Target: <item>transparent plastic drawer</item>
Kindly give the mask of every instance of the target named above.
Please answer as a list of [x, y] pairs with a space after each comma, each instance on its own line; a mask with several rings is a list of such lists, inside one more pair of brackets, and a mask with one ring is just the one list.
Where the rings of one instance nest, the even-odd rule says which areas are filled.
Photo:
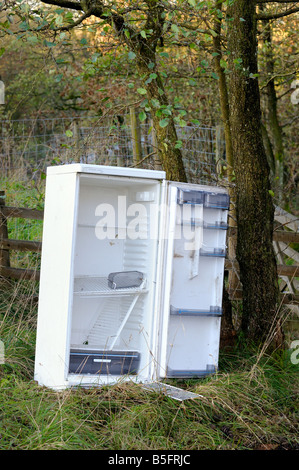
[[225, 209], [227, 210], [229, 209], [230, 199], [228, 194], [224, 193], [218, 193], [206, 192], [205, 195], [204, 203], [204, 207], [211, 208], [221, 209]]

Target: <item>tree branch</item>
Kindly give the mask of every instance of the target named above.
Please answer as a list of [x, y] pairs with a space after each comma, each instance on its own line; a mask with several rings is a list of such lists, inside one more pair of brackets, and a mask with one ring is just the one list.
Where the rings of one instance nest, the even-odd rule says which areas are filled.
[[256, 0], [256, 3], [259, 4], [276, 3], [291, 3], [295, 4], [299, 2], [298, 1], [290, 0], [271, 0], [273, 1], [269, 0]]
[[270, 20], [279, 18], [284, 17], [297, 12], [299, 11], [299, 7], [294, 7], [296, 8], [292, 8], [283, 12], [278, 13], [274, 14], [258, 14], [256, 15], [256, 19], [261, 20]]
[[52, 31], [68, 31], [73, 28], [81, 24], [85, 19], [89, 17], [93, 14], [93, 10], [91, 9], [90, 9], [75, 21], [71, 24], [66, 26], [63, 26], [52, 29]]
[[63, 8], [74, 9], [78, 11], [82, 11], [83, 9], [80, 3], [74, 1], [66, 0], [42, 0], [43, 3], [51, 5], [63, 7]]

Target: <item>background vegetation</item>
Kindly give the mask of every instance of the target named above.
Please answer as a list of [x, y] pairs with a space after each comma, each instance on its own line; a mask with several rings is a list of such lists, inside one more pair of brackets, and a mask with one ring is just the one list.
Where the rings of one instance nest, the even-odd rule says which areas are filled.
[[[136, 66], [136, 54], [129, 39], [130, 33], [116, 34], [109, 17], [88, 16], [77, 24], [79, 13], [63, 8], [62, 0], [48, 7], [38, 2], [4, 0], [0, 4], [0, 78], [6, 85], [5, 105], [0, 106], [1, 189], [5, 189], [9, 205], [42, 208], [44, 195], [44, 155], [37, 162], [27, 159], [24, 150], [28, 145], [17, 141], [21, 134], [13, 134], [14, 121], [26, 118], [94, 118], [100, 122], [108, 115], [118, 124], [130, 107], [137, 108], [140, 122], [151, 125], [150, 118], [154, 111], [161, 129], [165, 129], [172, 118], [177, 128], [223, 125], [219, 95], [219, 76], [216, 72], [215, 62], [219, 54], [215, 48], [215, 21], [222, 20], [220, 71], [229, 82], [233, 70], [241, 72], [243, 65], [240, 56], [232, 57], [226, 40], [230, 22], [225, 20], [218, 6], [231, 7], [234, 1], [212, 2], [177, 1], [177, 12], [171, 2], [162, 2], [168, 14], [161, 37], [155, 39], [155, 62], [149, 62], [148, 75], [144, 76]], [[186, 450], [223, 449], [298, 450], [298, 362], [296, 334], [293, 330], [285, 349], [270, 352], [267, 348], [269, 335], [259, 347], [249, 341], [238, 328], [242, 312], [241, 303], [232, 303], [236, 332], [234, 344], [221, 350], [219, 369], [214, 376], [200, 380], [174, 381], [170, 383], [202, 395], [196, 400], [179, 402], [162, 394], [147, 391], [139, 385], [121, 382], [113, 387], [70, 390], [58, 393], [38, 386], [33, 379], [38, 291], [38, 283], [31, 281], [0, 280], [0, 338], [5, 347], [5, 363], [0, 365], [0, 450], [75, 450], [79, 449], [116, 450]], [[261, 103], [264, 144], [270, 170], [271, 196], [274, 202], [298, 216], [298, 37], [296, 16], [285, 14], [290, 10], [298, 10], [298, 2], [259, 2], [256, 10], [262, 15], [257, 27], [259, 76], [251, 76], [250, 81], [258, 78]], [[130, 24], [140, 28], [140, 42], [148, 39], [151, 33], [141, 8], [133, 25], [132, 10], [150, 2], [117, 2], [120, 14], [126, 14]], [[41, 239], [42, 225], [19, 220], [18, 226], [9, 225], [10, 238]], [[150, 104], [145, 98], [144, 88], [157, 79], [158, 70], [167, 99], [161, 107], [153, 96]], [[20, 160], [10, 165], [7, 148], [11, 144], [22, 147]], [[66, 140], [62, 145], [72, 152], [77, 146], [73, 129], [63, 131]], [[39, 256], [25, 255], [17, 260], [20, 266], [39, 267]], [[227, 182], [227, 155], [223, 153], [221, 178]], [[173, 146], [182, 151], [185, 145], [178, 139]], [[59, 148], [51, 164], [60, 163]], [[111, 12], [115, 12], [116, 2], [107, 2]], [[287, 319], [290, 312], [285, 312], [281, 318]], [[234, 186], [235, 177], [233, 173], [231, 182]]]

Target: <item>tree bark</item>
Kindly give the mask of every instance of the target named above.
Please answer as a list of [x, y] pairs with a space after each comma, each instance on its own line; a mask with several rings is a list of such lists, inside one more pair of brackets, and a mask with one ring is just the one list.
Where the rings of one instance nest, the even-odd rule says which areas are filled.
[[161, 119], [156, 113], [157, 109], [152, 103], [160, 102], [160, 106], [167, 107], [169, 104], [162, 80], [156, 67], [150, 71], [154, 70], [157, 77], [149, 83], [145, 83], [150, 73], [149, 64], [155, 64], [155, 53], [146, 49], [138, 52], [137, 59], [137, 65], [140, 76], [144, 77], [144, 87], [147, 91], [148, 106], [151, 110], [151, 115], [156, 137], [158, 156], [167, 179], [173, 181], [187, 182], [187, 178], [184, 167], [181, 151], [176, 146], [178, 139], [176, 130], [172, 116], [168, 116], [168, 125], [162, 128], [159, 123]]
[[[112, 15], [113, 23], [118, 34], [128, 46], [136, 55], [136, 62], [139, 75], [142, 79], [144, 88], [147, 93], [148, 106], [150, 109], [158, 147], [157, 151], [160, 162], [168, 180], [186, 182], [187, 178], [184, 167], [182, 155], [180, 149], [176, 145], [178, 139], [172, 115], [168, 116], [168, 123], [164, 128], [159, 125], [161, 117], [157, 116], [157, 106], [166, 108], [169, 104], [162, 80], [157, 67], [156, 56], [156, 50], [157, 44], [163, 34], [164, 14], [164, 7], [156, 0], [147, 0], [147, 17], [143, 32], [150, 31], [149, 34], [142, 35], [132, 28], [125, 25], [124, 18], [120, 15]], [[150, 78], [155, 72], [156, 78]], [[129, 34], [125, 34], [126, 27]]]
[[[229, 184], [230, 204], [230, 208], [229, 227], [236, 227], [235, 200], [235, 190], [233, 182], [234, 163], [230, 119], [229, 98], [225, 71], [221, 64], [222, 54], [221, 37], [222, 0], [215, 0], [215, 6], [216, 10], [214, 22], [213, 48], [214, 56], [214, 64], [215, 70], [218, 76], [218, 84], [220, 103], [221, 118], [224, 131], [227, 169], [226, 174]], [[221, 331], [222, 345], [226, 342], [233, 343], [234, 333], [234, 329], [232, 319], [232, 307], [230, 303], [229, 296], [225, 286], [224, 285], [223, 296], [223, 320], [221, 324]], [[228, 290], [233, 293], [239, 286], [239, 280], [234, 270], [229, 270], [228, 277]], [[228, 256], [231, 260], [235, 259], [236, 253], [236, 237], [228, 237]], [[217, 15], [217, 9], [221, 14]]]
[[255, 0], [236, 0], [228, 11], [228, 48], [230, 52], [230, 66], [231, 72], [229, 85], [230, 97], [230, 121], [233, 140], [234, 166], [236, 177], [236, 211], [238, 228], [237, 249], [237, 258], [240, 268], [240, 275], [243, 288], [243, 303], [242, 328], [248, 337], [257, 341], [263, 341], [266, 337], [272, 323], [278, 300], [278, 282], [276, 264], [272, 241], [274, 210], [273, 202], [270, 193], [269, 168], [262, 138], [261, 124], [260, 98], [257, 78], [253, 76], [257, 73], [257, 54], [255, 8]]
[[265, 58], [266, 72], [268, 77], [268, 81], [266, 87], [266, 103], [267, 105], [266, 110], [272, 143], [275, 162], [275, 175], [277, 183], [276, 185], [277, 193], [277, 199], [281, 205], [284, 198], [283, 190], [285, 181], [285, 160], [282, 130], [278, 120], [277, 105], [277, 98], [274, 79], [274, 62], [272, 46], [272, 41], [271, 26], [269, 20], [263, 20], [265, 51]]

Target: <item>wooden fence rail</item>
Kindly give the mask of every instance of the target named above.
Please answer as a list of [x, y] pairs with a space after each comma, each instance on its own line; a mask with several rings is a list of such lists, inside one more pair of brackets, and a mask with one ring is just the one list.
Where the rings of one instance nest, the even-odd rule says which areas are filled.
[[[299, 243], [299, 218], [293, 215], [288, 213], [279, 207], [275, 208], [274, 222], [273, 243], [277, 261], [277, 271], [281, 281], [280, 289], [283, 294], [282, 299], [282, 303], [290, 305], [299, 303], [299, 281], [295, 278], [299, 278], [299, 252], [289, 246], [290, 243]], [[225, 269], [234, 274], [233, 290], [229, 286], [228, 293], [231, 300], [242, 300], [242, 287], [239, 278], [239, 267], [236, 259], [230, 258], [228, 253], [228, 259], [225, 260]], [[230, 227], [228, 231], [228, 237], [236, 238], [237, 234], [237, 227]], [[299, 311], [298, 304], [295, 308]], [[288, 262], [292, 264], [285, 264]]]
[[38, 281], [40, 275], [39, 270], [34, 269], [16, 268], [10, 266], [10, 252], [11, 250], [24, 252], [25, 251], [41, 253], [42, 243], [38, 241], [20, 240], [9, 239], [8, 235], [7, 222], [7, 218], [17, 218], [39, 220], [43, 220], [44, 214], [42, 210], [23, 208], [18, 208], [5, 206], [5, 192], [0, 190], [0, 278], [34, 280]]
[[[294, 278], [299, 277], [299, 253], [290, 247], [288, 243], [299, 243], [299, 219], [277, 207], [275, 213], [275, 229], [273, 235], [273, 242], [277, 258], [277, 268], [278, 274], [284, 283], [282, 287], [286, 288], [282, 303], [295, 303], [299, 302], [299, 281]], [[39, 270], [16, 268], [10, 266], [10, 258], [9, 254], [10, 250], [21, 251], [26, 251], [40, 253], [42, 248], [42, 242], [37, 241], [19, 240], [8, 239], [7, 218], [11, 217], [28, 219], [43, 220], [44, 211], [33, 209], [9, 207], [5, 206], [5, 192], [0, 190], [0, 278], [27, 279], [39, 280]], [[225, 261], [225, 270], [234, 272], [237, 279], [239, 279], [239, 269], [237, 261], [228, 257]], [[228, 290], [231, 300], [242, 300], [242, 287], [240, 281], [234, 284], [234, 289]], [[237, 237], [237, 227], [230, 227], [228, 231], [228, 237]], [[291, 259], [293, 264], [289, 265], [285, 264], [285, 258]]]

